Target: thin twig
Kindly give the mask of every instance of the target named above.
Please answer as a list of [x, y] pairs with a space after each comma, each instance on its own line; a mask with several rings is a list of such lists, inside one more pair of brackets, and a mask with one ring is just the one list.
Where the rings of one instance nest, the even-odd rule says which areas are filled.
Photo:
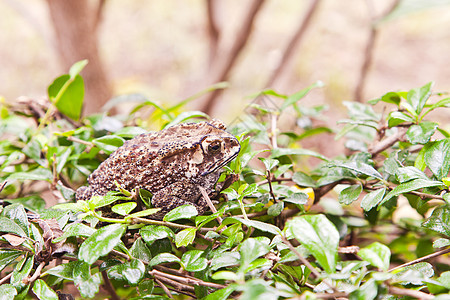
[[269, 187], [269, 192], [273, 199], [274, 203], [274, 205], [277, 201], [277, 200], [273, 191], [273, 189], [271, 181], [271, 175], [272, 177], [270, 170], [267, 170], [267, 179]]
[[170, 291], [159, 279], [155, 278], [156, 283], [161, 287], [169, 298], [174, 299], [174, 298], [171, 293]]
[[434, 299], [434, 296], [423, 292], [411, 289], [406, 289], [390, 286], [389, 285], [388, 290], [389, 294], [395, 295], [399, 295], [408, 296], [418, 299], [425, 300]]
[[87, 146], [91, 148], [95, 146], [96, 145], [91, 142], [82, 140], [77, 138], [73, 136], [69, 136], [68, 135], [67, 140], [75, 142], [86, 145]]
[[390, 272], [394, 270], [408, 266], [424, 261], [438, 256], [443, 255], [450, 252], [450, 248], [446, 248], [446, 249], [441, 250], [425, 256], [419, 258], [409, 262], [403, 264], [390, 269], [388, 272]]
[[26, 281], [26, 284], [30, 284], [37, 280], [40, 277], [41, 273], [42, 270], [46, 263], [44, 261], [39, 264], [34, 273], [33, 276], [23, 281]]
[[104, 286], [106, 290], [107, 290], [111, 297], [111, 300], [120, 300], [120, 298], [117, 294], [108, 277], [106, 271], [102, 271], [101, 274], [104, 282]]
[[[208, 195], [206, 191], [206, 189], [201, 186], [199, 186], [199, 189], [204, 199], [213, 213], [217, 213], [217, 211], [214, 205]], [[216, 218], [219, 224], [222, 224], [222, 219], [220, 216], [216, 216], [218, 217]]]
[[1, 285], [9, 280], [12, 276], [13, 272], [10, 273], [2, 278], [0, 280], [0, 285]]
[[372, 154], [372, 156], [374, 156], [390, 147], [396, 143], [397, 142], [402, 140], [408, 129], [409, 128], [403, 127], [397, 127], [397, 132], [390, 136], [384, 139], [369, 147], [368, 152]]
[[175, 275], [169, 274], [154, 269], [148, 273], [152, 274], [150, 275], [157, 276], [161, 276], [180, 282], [190, 285], [198, 285], [205, 286], [217, 289], [221, 289], [227, 287], [224, 285], [210, 282], [206, 282], [202, 280], [195, 278], [183, 277]]

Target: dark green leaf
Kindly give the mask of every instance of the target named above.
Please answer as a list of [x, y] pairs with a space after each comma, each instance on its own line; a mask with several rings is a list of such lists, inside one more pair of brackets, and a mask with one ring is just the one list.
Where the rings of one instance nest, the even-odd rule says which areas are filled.
[[73, 280], [73, 271], [76, 266], [79, 263], [76, 261], [70, 261], [72, 262], [64, 263], [52, 268], [43, 273], [43, 275], [53, 275], [57, 277], [69, 280]]
[[21, 263], [17, 264], [13, 272], [11, 277], [10, 282], [19, 292], [24, 289], [27, 285], [22, 281], [26, 278], [27, 278], [31, 271], [33, 267], [34, 261], [34, 257], [32, 256], [27, 258], [26, 257], [25, 263], [23, 260]]
[[163, 219], [165, 221], [172, 221], [180, 219], [189, 219], [193, 217], [198, 215], [198, 213], [194, 205], [183, 205], [178, 207], [177, 207], [166, 214]]
[[18, 235], [22, 237], [26, 237], [28, 236], [26, 232], [16, 223], [12, 220], [8, 218], [4, 217], [0, 217], [0, 232], [11, 233], [13, 233]]
[[236, 290], [237, 286], [235, 285], [230, 285], [222, 289], [220, 289], [210, 294], [201, 300], [225, 300], [230, 299], [229, 296]]
[[47, 300], [59, 300], [58, 296], [55, 291], [50, 288], [45, 282], [45, 281], [41, 279], [37, 279], [34, 283], [32, 290], [37, 297], [38, 299]]
[[286, 234], [293, 236], [314, 256], [327, 273], [331, 273], [334, 272], [336, 265], [337, 250], [339, 241], [339, 234], [335, 226], [323, 215], [303, 215], [305, 216], [295, 217], [288, 221], [285, 230]]
[[168, 238], [166, 237], [173, 238], [175, 236], [172, 230], [166, 226], [148, 225], [142, 228], [141, 228], [139, 232], [143, 240], [149, 245], [150, 245], [155, 241], [161, 239]]
[[175, 237], [175, 243], [177, 247], [180, 247], [190, 245], [194, 240], [196, 235], [197, 229], [198, 228], [186, 228], [177, 233]]
[[170, 253], [161, 253], [152, 258], [152, 259], [149, 264], [150, 268], [154, 266], [162, 263], [177, 262], [181, 264], [181, 260], [177, 257], [174, 255]]
[[45, 208], [46, 202], [40, 196], [36, 195], [26, 197], [13, 199], [4, 199], [4, 201], [12, 204], [17, 203], [19, 203], [23, 205], [26, 209], [36, 213], [38, 213], [44, 210]]
[[240, 256], [240, 261], [241, 263], [240, 270], [245, 271], [252, 262], [259, 257], [266, 254], [270, 250], [270, 246], [256, 239], [252, 238], [247, 238], [241, 245], [239, 250]]
[[147, 246], [143, 240], [142, 238], [138, 238], [133, 244], [131, 248], [130, 247], [130, 252], [132, 256], [144, 262], [145, 263], [149, 263], [152, 257], [151, 253]]
[[365, 211], [369, 211], [379, 203], [381, 202], [385, 194], [386, 190], [386, 188], [380, 188], [369, 193], [365, 196], [364, 197], [361, 202], [361, 206]]
[[185, 267], [185, 270], [191, 272], [195, 272], [203, 270], [208, 266], [208, 260], [204, 257], [202, 257], [204, 251], [200, 250], [191, 250], [184, 253], [181, 259], [182, 262]]
[[269, 207], [267, 213], [270, 216], [278, 216], [283, 211], [284, 207], [284, 202], [277, 202]]
[[407, 97], [407, 102], [414, 108], [415, 112], [419, 115], [424, 107], [427, 101], [431, 95], [431, 90], [434, 82], [430, 82], [425, 85], [419, 88], [412, 89], [408, 92]]
[[101, 228], [84, 241], [79, 250], [78, 256], [80, 260], [84, 261], [89, 264], [93, 264], [100, 257], [107, 254], [119, 243], [121, 238], [125, 231], [126, 227], [125, 225], [117, 224], [112, 224]]
[[108, 269], [107, 274], [108, 272], [108, 277], [113, 279], [126, 281], [129, 284], [133, 286], [137, 285], [141, 281], [144, 276], [145, 270], [145, 265], [138, 259], [133, 259], [122, 264], [116, 265]]
[[241, 255], [237, 252], [226, 252], [215, 255], [211, 262], [210, 267], [212, 271], [214, 271], [224, 267], [234, 266], [239, 264], [240, 256]]
[[372, 265], [380, 269], [385, 271], [389, 268], [390, 258], [391, 253], [389, 247], [386, 246], [378, 242], [374, 242], [368, 246], [359, 250], [358, 255], [364, 260], [368, 262]]
[[424, 144], [430, 141], [431, 136], [434, 134], [438, 126], [438, 124], [433, 122], [423, 122], [418, 125], [412, 125], [408, 130], [406, 133], [407, 140], [411, 143], [414, 144]]
[[401, 184], [396, 187], [389, 192], [382, 201], [382, 203], [384, 203], [389, 200], [393, 197], [406, 193], [413, 191], [418, 190], [422, 188], [429, 187], [439, 186], [443, 185], [443, 183], [439, 181], [426, 180], [422, 179], [415, 179]]
[[450, 165], [450, 139], [444, 139], [434, 143], [428, 148], [424, 154], [424, 161], [428, 167], [438, 179], [440, 179], [447, 176], [449, 171]]
[[432, 214], [422, 225], [424, 227], [430, 229], [446, 236], [450, 237], [450, 209], [448, 205], [445, 205], [435, 208]]
[[356, 184], [348, 187], [347, 187], [340, 192], [339, 197], [339, 202], [342, 204], [348, 205], [357, 200], [362, 191], [362, 187], [360, 184]]

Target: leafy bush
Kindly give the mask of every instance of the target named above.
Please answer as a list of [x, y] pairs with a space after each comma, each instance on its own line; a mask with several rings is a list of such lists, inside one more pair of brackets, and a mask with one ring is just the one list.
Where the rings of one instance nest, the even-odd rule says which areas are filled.
[[[50, 104], [30, 101], [2, 105], [0, 131], [3, 137], [0, 146], [3, 207], [0, 216], [0, 299], [29, 298], [33, 293], [40, 299], [58, 299], [78, 293], [83, 298], [102, 297], [136, 299], [147, 298], [164, 299], [176, 294], [208, 299], [226, 299], [230, 297], [245, 299], [280, 299], [300, 296], [305, 299], [343, 297], [352, 299], [399, 298], [444, 299], [448, 296], [450, 285], [450, 267], [444, 255], [450, 251], [450, 214], [449, 205], [450, 133], [436, 122], [425, 120], [431, 111], [450, 106], [450, 99], [431, 94], [432, 83], [406, 92], [390, 92], [367, 104], [346, 102], [349, 118], [340, 122], [345, 125], [338, 132], [328, 127], [312, 125], [325, 108], [321, 106], [306, 108], [298, 104], [318, 83], [288, 97], [269, 90], [260, 93], [243, 118], [236, 121], [231, 129], [239, 137], [242, 149], [238, 157], [226, 167], [225, 172], [239, 174], [239, 180], [222, 192], [228, 200], [219, 202], [217, 212], [198, 216], [191, 206], [177, 207], [161, 221], [146, 218], [155, 212], [151, 208], [130, 214], [135, 191], [110, 192], [105, 196], [74, 203], [74, 191], [103, 160], [126, 140], [147, 130], [147, 123], [160, 124], [162, 128], [188, 120], [208, 117], [200, 112], [181, 112], [183, 105], [192, 99], [168, 108], [142, 98], [128, 118], [93, 115], [79, 120], [84, 90], [83, 82], [78, 74], [86, 63], [81, 61], [72, 67], [70, 74], [59, 77], [48, 89]], [[301, 146], [302, 139], [316, 135], [317, 139], [345, 138], [346, 151], [334, 159]], [[100, 207], [112, 204], [118, 217], [102, 217]], [[46, 209], [45, 199], [55, 198], [59, 203]], [[138, 195], [148, 204], [150, 195], [141, 190]]]

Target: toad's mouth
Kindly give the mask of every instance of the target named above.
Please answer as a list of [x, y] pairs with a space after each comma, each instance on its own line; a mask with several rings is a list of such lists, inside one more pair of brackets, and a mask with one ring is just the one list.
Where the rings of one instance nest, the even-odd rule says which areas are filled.
[[220, 160], [214, 165], [210, 169], [200, 174], [203, 176], [205, 176], [214, 172], [218, 170], [227, 164], [231, 161], [236, 158], [240, 151], [240, 145], [239, 147], [235, 153], [234, 153], [226, 159], [222, 160]]

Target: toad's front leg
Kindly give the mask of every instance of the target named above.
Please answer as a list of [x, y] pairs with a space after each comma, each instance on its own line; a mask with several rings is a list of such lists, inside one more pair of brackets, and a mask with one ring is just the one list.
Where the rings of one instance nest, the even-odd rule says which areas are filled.
[[198, 186], [193, 184], [189, 182], [177, 182], [162, 189], [153, 195], [151, 202], [152, 202], [153, 207], [162, 209], [155, 215], [151, 217], [153, 218], [162, 219], [164, 215], [173, 209], [179, 206], [188, 204], [189, 205], [193, 205], [197, 210], [199, 215], [203, 214], [207, 210], [208, 206], [206, 202], [203, 198], [199, 189]]

